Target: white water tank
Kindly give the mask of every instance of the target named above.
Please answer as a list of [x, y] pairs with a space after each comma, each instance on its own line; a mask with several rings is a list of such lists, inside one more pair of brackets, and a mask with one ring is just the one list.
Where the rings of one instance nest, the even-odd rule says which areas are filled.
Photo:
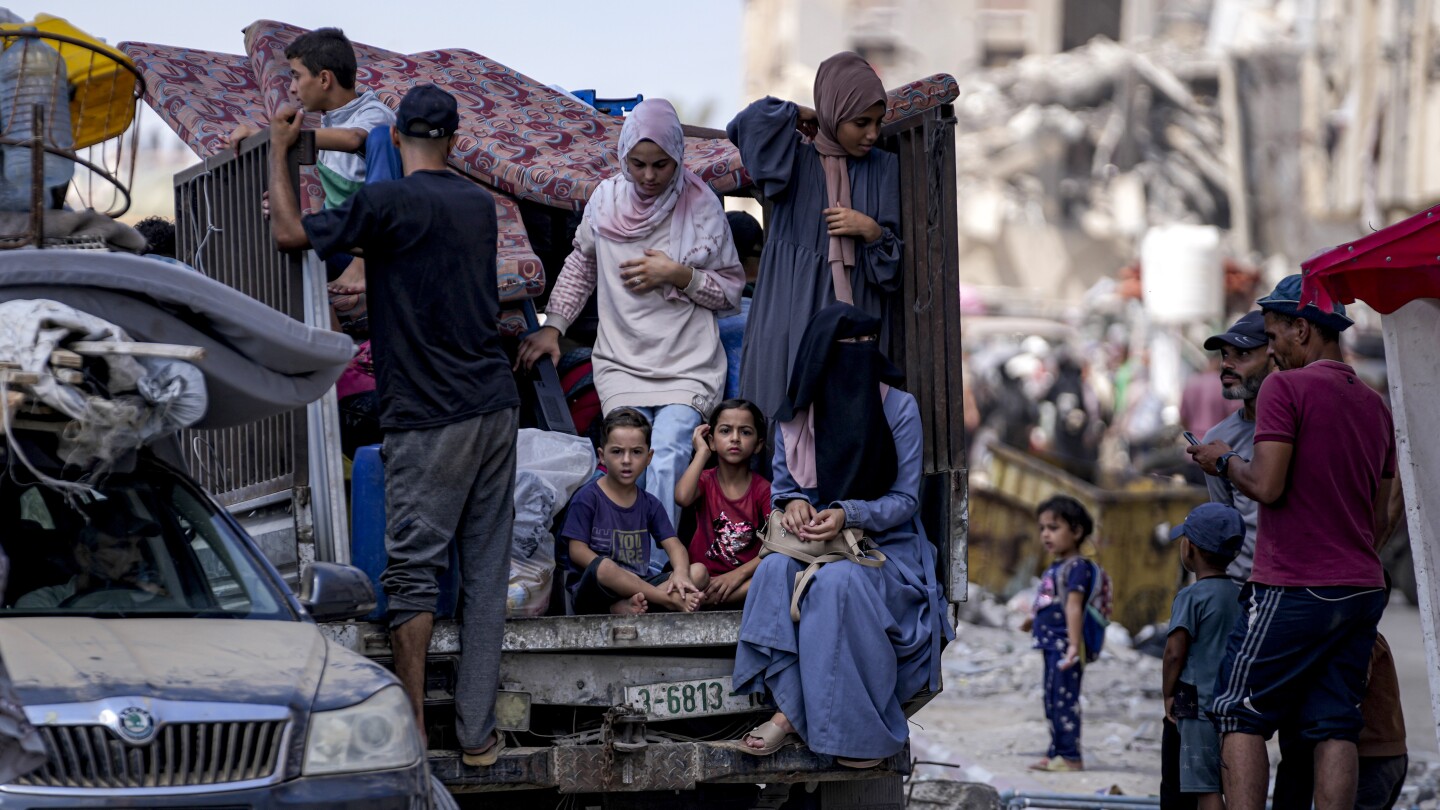
[[1224, 315], [1224, 277], [1220, 230], [1215, 227], [1184, 224], [1156, 226], [1148, 230], [1141, 243], [1143, 303], [1151, 319], [1158, 324], [1174, 325], [1217, 320]]

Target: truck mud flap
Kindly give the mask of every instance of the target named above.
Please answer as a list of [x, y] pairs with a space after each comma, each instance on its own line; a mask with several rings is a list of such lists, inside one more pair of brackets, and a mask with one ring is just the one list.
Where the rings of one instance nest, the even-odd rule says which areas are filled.
[[910, 774], [909, 746], [871, 770], [852, 770], [837, 765], [832, 757], [811, 752], [802, 746], [790, 746], [768, 757], [755, 757], [734, 749], [724, 742], [652, 742], [639, 752], [623, 753], [598, 744], [508, 749], [492, 768], [471, 768], [462, 764], [458, 751], [431, 751], [429, 761], [431, 772], [455, 793], [534, 788], [553, 788], [562, 793], [623, 792], [694, 789], [701, 782], [767, 784], [871, 779]]

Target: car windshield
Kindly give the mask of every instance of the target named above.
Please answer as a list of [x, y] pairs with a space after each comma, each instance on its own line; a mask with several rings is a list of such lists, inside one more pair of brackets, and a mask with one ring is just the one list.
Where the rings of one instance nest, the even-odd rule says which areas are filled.
[[176, 617], [290, 619], [295, 618], [273, 580], [256, 562], [235, 532], [207, 500], [174, 475], [155, 465], [142, 465], [141, 474], [111, 477], [93, 493], [67, 494], [40, 483], [20, 483], [15, 475], [0, 472], [0, 545], [9, 561], [0, 615], [81, 615], [102, 618], [141, 617]]

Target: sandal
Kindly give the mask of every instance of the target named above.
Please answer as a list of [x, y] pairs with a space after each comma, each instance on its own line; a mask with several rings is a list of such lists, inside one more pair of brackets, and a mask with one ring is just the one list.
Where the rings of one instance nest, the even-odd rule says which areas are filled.
[[844, 767], [859, 770], [875, 768], [883, 762], [883, 759], [856, 759], [841, 757], [836, 757], [836, 763]]
[[[755, 756], [768, 756], [787, 746], [802, 742], [796, 733], [786, 733], [782, 728], [772, 721], [767, 721], [747, 732], [740, 740], [733, 741], [733, 746], [736, 750]], [[765, 745], [760, 748], [755, 748], [746, 744], [747, 738], [755, 738], [761, 740]]]
[[489, 767], [494, 765], [506, 747], [504, 734], [497, 730], [494, 734], [495, 741], [491, 746], [478, 752], [462, 751], [462, 761], [465, 766], [472, 767]]
[[1075, 772], [1084, 771], [1083, 760], [1070, 760], [1058, 756], [1053, 758], [1042, 759], [1028, 766], [1030, 770], [1049, 772]]

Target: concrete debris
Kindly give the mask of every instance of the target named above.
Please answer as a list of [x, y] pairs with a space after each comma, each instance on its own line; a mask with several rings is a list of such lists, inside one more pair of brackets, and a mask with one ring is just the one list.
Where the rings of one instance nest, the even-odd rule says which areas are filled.
[[959, 617], [962, 622], [984, 627], [999, 628], [1018, 626], [1018, 621], [1011, 619], [1014, 612], [1010, 607], [1000, 602], [994, 595], [984, 588], [971, 584], [966, 601], [958, 605]]
[[1038, 214], [1051, 224], [1079, 223], [1093, 238], [1136, 236], [1149, 224], [1180, 222], [1228, 226], [1230, 219], [1220, 117], [1213, 98], [1218, 67], [1204, 57], [1169, 46], [1148, 54], [1122, 46], [1101, 37], [1080, 48], [1054, 55], [1026, 57], [1007, 67], [976, 73], [963, 84], [957, 110], [960, 126], [959, 169], [963, 183], [987, 185], [1007, 203], [1006, 219], [1034, 219]]
[[946, 780], [926, 780], [912, 783], [906, 807], [919, 810], [998, 810], [1003, 807], [998, 790], [987, 784]]

